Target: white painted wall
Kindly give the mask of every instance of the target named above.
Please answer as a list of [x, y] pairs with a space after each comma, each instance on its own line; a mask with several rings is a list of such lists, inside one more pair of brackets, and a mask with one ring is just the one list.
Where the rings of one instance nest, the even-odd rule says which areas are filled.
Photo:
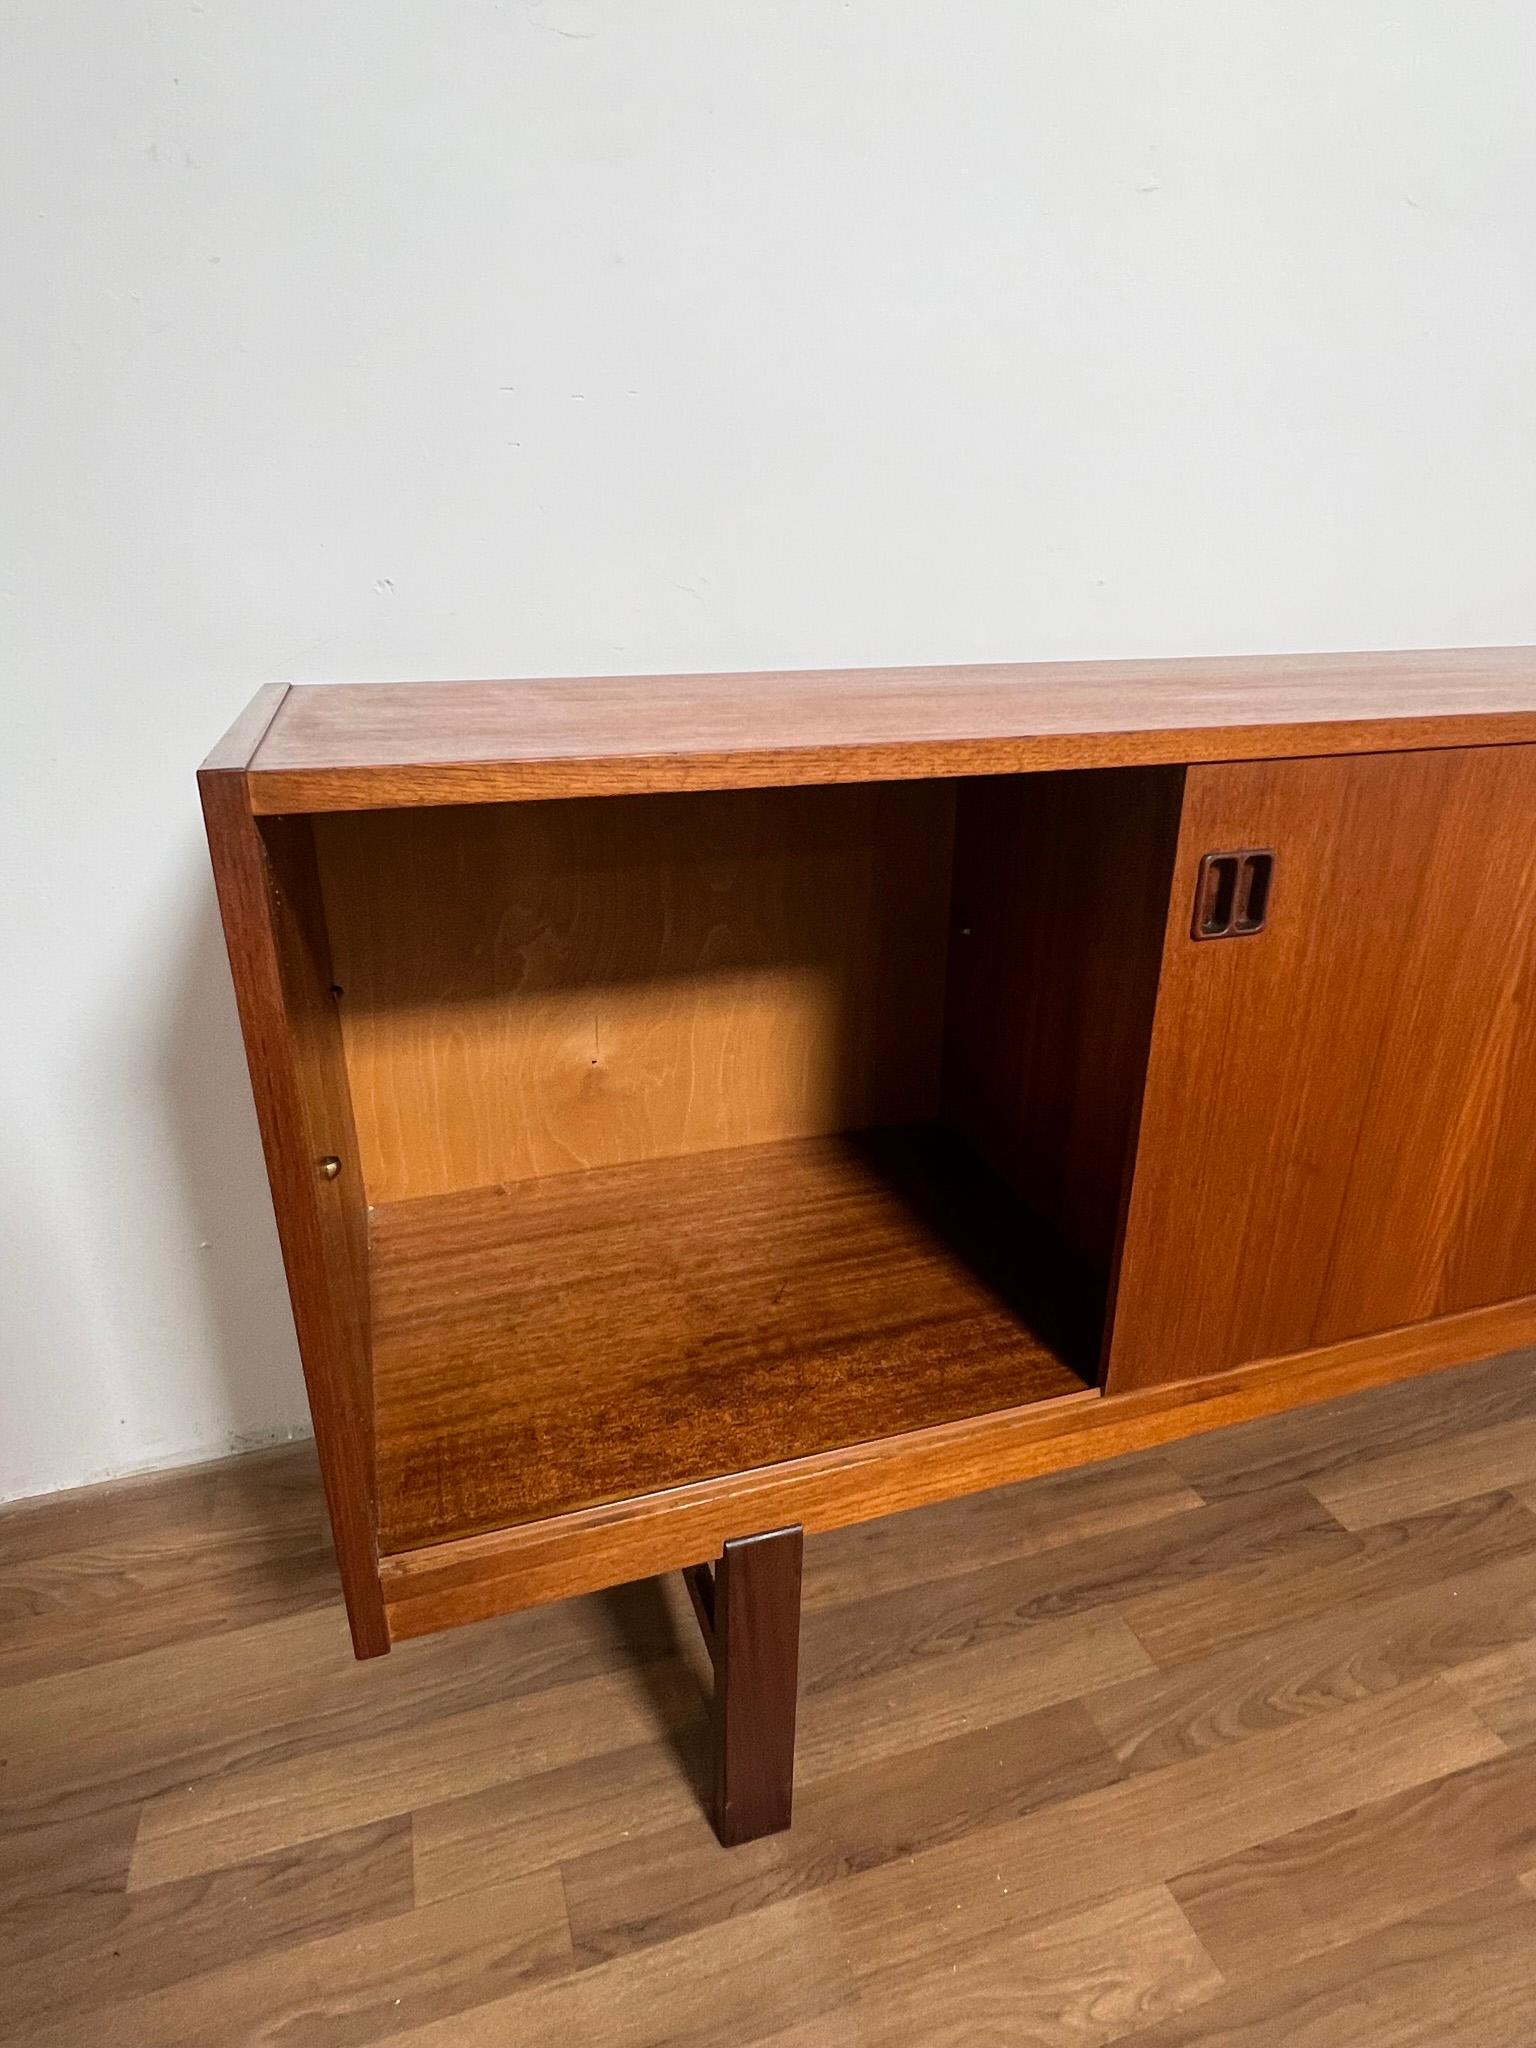
[[548, 0], [6, 0], [0, 15], [0, 291], [4, 294], [3, 1049], [0, 1053], [0, 1496], [42, 1491], [302, 1428], [305, 1411], [195, 805], [195, 762], [259, 682], [1536, 641], [1536, 8], [1504, 0]]

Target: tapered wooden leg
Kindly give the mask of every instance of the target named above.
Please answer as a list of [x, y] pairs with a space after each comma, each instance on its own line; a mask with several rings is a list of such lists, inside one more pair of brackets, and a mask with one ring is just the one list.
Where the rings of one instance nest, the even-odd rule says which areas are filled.
[[717, 1565], [692, 1567], [684, 1575], [714, 1664], [713, 1733], [713, 1820], [720, 1841], [728, 1847], [785, 1829], [791, 1820], [798, 1669], [803, 1531], [795, 1526], [726, 1542]]

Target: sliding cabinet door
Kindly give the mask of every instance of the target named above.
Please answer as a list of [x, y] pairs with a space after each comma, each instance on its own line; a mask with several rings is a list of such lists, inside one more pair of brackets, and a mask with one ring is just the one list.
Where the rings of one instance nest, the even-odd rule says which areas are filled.
[[1192, 767], [1188, 776], [1132, 1188], [1123, 1235], [1106, 1382], [1111, 1392], [1208, 1373], [1536, 1291], [1536, 747], [1512, 746]]

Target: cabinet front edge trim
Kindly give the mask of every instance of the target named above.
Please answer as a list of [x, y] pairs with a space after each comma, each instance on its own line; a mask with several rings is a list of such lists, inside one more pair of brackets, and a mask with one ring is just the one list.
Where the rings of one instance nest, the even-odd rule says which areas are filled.
[[726, 1540], [798, 1521], [808, 1533], [827, 1531], [925, 1504], [1112, 1457], [1536, 1343], [1536, 1296], [1529, 1296], [1210, 1375], [1108, 1397], [1093, 1392], [946, 1425], [522, 1526], [382, 1557], [380, 1576], [391, 1639], [396, 1641], [673, 1570], [716, 1555]]

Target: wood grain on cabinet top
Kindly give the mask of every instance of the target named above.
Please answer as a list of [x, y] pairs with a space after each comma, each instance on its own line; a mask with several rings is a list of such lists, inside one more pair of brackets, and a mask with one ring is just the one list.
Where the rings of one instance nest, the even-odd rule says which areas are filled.
[[881, 780], [1133, 764], [1269, 757], [1536, 740], [1536, 648], [1487, 649], [642, 677], [297, 686], [287, 692], [248, 763], [252, 809], [264, 814], [690, 789]]

